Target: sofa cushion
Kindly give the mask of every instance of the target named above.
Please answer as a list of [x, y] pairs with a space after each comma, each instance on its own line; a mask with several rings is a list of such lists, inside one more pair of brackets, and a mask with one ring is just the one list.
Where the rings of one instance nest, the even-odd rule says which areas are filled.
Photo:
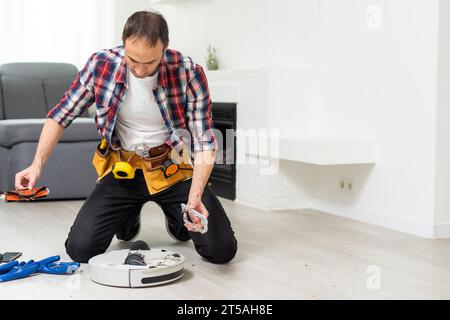
[[[74, 65], [65, 63], [8, 63], [0, 66], [0, 120], [5, 119], [18, 119], [45, 118], [49, 110], [53, 108], [59, 102], [76, 78], [78, 71]], [[89, 117], [86, 111], [81, 117]]]
[[47, 111], [50, 111], [53, 107], [57, 105], [63, 97], [64, 93], [70, 88], [72, 83], [75, 79], [72, 77], [67, 77], [67, 78], [44, 80], [43, 84], [47, 99]]
[[0, 120], [3, 120], [4, 119], [4, 115], [3, 100], [2, 89], [1, 80], [0, 82]]
[[7, 181], [9, 165], [9, 155], [10, 149], [0, 146], [0, 191], [3, 191], [8, 190], [8, 186]]
[[2, 80], [3, 95], [5, 119], [44, 118], [47, 111], [46, 97], [45, 96], [41, 80], [28, 79], [12, 76], [2, 76], [1, 82]]
[[[43, 119], [22, 119], [0, 120], [0, 146], [11, 148], [13, 145], [24, 142], [38, 142], [42, 128], [46, 119], [42, 118]], [[72, 142], [95, 141], [99, 141], [101, 138], [97, 131], [94, 119], [90, 118], [77, 118], [65, 131], [59, 142]]]

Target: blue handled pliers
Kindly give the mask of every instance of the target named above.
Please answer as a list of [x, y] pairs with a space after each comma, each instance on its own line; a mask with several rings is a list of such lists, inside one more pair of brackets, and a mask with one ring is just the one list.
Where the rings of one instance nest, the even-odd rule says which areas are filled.
[[36, 262], [33, 260], [26, 262], [22, 262], [14, 261], [0, 266], [0, 282], [4, 282], [18, 279], [26, 277], [34, 273], [42, 273], [62, 275], [63, 274], [72, 274], [80, 268], [80, 264], [76, 262], [59, 262], [60, 256], [53, 256]]

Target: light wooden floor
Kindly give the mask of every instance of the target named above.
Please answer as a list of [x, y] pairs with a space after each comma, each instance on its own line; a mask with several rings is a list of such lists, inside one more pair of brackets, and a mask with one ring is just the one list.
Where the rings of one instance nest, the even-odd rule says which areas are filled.
[[[149, 242], [150, 246], [178, 251], [187, 257], [186, 270], [183, 278], [169, 285], [142, 289], [125, 289], [102, 286], [89, 281], [89, 265], [83, 265], [80, 273], [72, 276], [60, 276], [39, 274], [25, 279], [0, 284], [0, 298], [38, 299], [420, 299], [450, 299], [450, 240], [428, 240], [313, 211], [292, 211], [266, 212], [221, 199], [235, 230], [239, 243], [239, 250], [235, 259], [229, 265], [213, 265], [201, 259], [196, 253], [191, 243], [176, 243], [166, 234], [162, 210], [151, 202], [144, 206], [142, 217], [143, 229], [140, 238]], [[0, 251], [22, 251], [24, 259], [30, 258], [39, 259], [58, 253], [65, 260], [69, 259], [64, 250], [64, 239], [83, 201], [65, 201], [22, 204], [12, 204], [0, 203]], [[377, 275], [366, 273], [373, 265], [380, 273], [379, 289], [368, 287], [368, 279]], [[115, 239], [110, 249], [121, 248]]]

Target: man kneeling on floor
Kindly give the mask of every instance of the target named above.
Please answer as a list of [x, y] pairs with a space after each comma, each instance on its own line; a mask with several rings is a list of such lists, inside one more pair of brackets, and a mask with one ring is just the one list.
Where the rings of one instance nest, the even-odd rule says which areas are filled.
[[[219, 200], [206, 184], [214, 164], [217, 140], [212, 131], [211, 102], [206, 77], [201, 66], [193, 62], [191, 58], [168, 47], [169, 40], [167, 23], [161, 14], [148, 11], [135, 12], [127, 21], [122, 34], [123, 45], [95, 53], [90, 58], [60, 102], [48, 114], [48, 119], [44, 125], [32, 165], [16, 175], [16, 188], [21, 189], [33, 186], [40, 175], [46, 161], [58, 142], [64, 131], [74, 119], [95, 103], [97, 128], [103, 139], [94, 153], [93, 163], [98, 175], [97, 184], [81, 208], [65, 242], [67, 252], [72, 259], [79, 262], [86, 262], [92, 257], [106, 251], [114, 236], [123, 241], [133, 241], [140, 231], [140, 213], [143, 205], [148, 201], [155, 201], [162, 209], [165, 215], [167, 232], [176, 240], [185, 242], [192, 239], [196, 250], [202, 257], [213, 263], [225, 263], [233, 259], [237, 250], [237, 242], [229, 220]], [[185, 203], [208, 218], [208, 232], [201, 234], [194, 229], [201, 227], [201, 219], [191, 215], [192, 225], [184, 225], [180, 203]], [[182, 136], [179, 131], [188, 132], [189, 140]]]

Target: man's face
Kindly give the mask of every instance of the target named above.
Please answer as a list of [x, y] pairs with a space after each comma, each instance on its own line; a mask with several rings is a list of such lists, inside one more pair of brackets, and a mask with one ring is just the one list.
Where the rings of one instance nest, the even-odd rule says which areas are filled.
[[159, 39], [155, 46], [151, 47], [149, 46], [147, 41], [140, 39], [136, 37], [131, 37], [125, 41], [124, 49], [125, 51], [125, 58], [129, 69], [135, 77], [139, 78], [143, 78], [148, 77], [153, 75], [157, 72], [159, 64], [162, 58], [164, 50], [164, 45]]

